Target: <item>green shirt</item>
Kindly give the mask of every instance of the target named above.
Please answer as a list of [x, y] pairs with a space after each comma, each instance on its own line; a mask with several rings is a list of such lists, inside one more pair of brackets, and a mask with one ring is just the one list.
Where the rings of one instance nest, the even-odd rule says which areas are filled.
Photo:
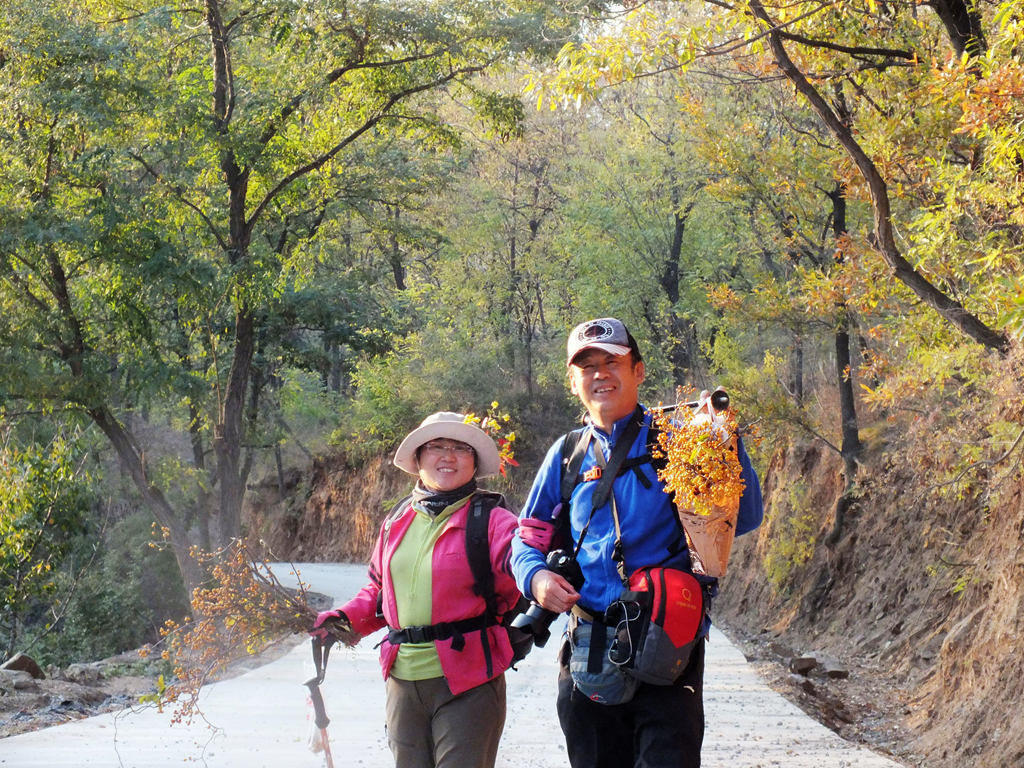
[[[432, 616], [432, 555], [435, 544], [451, 515], [466, 504], [470, 496], [466, 496], [433, 517], [413, 505], [415, 512], [413, 520], [393, 554], [389, 565], [400, 627], [429, 625], [434, 623]], [[396, 678], [406, 680], [422, 680], [444, 676], [434, 642], [401, 644], [391, 672]]]

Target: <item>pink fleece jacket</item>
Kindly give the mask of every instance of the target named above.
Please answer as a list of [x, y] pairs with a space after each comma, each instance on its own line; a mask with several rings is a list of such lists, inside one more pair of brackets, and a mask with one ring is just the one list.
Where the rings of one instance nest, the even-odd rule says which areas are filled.
[[[432, 621], [436, 623], [472, 618], [485, 612], [484, 599], [474, 593], [474, 581], [466, 555], [466, 527], [471, 501], [448, 518], [432, 552]], [[360, 635], [367, 635], [385, 626], [398, 628], [397, 611], [390, 570], [391, 559], [416, 513], [410, 504], [387, 528], [387, 521], [382, 526], [368, 568], [369, 582], [355, 597], [340, 607]], [[452, 648], [453, 639], [434, 641], [443, 673], [453, 694], [458, 694], [501, 675], [511, 663], [512, 651], [505, 628], [495, 625], [482, 631], [471, 631], [464, 636], [465, 645], [459, 652]], [[496, 506], [490, 514], [488, 535], [499, 615], [515, 605], [520, 595], [510, 570], [510, 543], [517, 524], [517, 516], [505, 509]], [[384, 677], [388, 677], [400, 647], [385, 640], [381, 644], [380, 660]], [[382, 593], [383, 619], [376, 615], [378, 596]]]

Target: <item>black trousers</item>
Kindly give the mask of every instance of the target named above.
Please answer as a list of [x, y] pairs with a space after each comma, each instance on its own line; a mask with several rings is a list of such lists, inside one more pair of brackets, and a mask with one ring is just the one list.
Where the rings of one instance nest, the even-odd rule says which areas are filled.
[[558, 682], [557, 710], [572, 768], [700, 768], [704, 728], [703, 685], [705, 642], [696, 644], [688, 666], [677, 682], [670, 686], [641, 684], [632, 700], [624, 704], [609, 706], [595, 703], [575, 689], [568, 669], [564, 647]]

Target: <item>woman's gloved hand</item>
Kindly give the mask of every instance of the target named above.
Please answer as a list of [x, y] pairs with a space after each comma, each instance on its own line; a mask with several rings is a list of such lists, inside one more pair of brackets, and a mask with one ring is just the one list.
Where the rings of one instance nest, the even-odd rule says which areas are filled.
[[322, 642], [326, 641], [331, 638], [342, 642], [347, 646], [355, 645], [361, 637], [353, 631], [349, 618], [340, 610], [335, 609], [319, 613], [309, 633], [312, 636], [317, 638]]

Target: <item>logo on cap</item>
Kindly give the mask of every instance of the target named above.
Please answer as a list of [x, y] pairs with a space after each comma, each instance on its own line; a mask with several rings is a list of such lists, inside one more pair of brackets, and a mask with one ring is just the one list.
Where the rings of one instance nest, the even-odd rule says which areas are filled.
[[615, 335], [615, 329], [607, 322], [603, 320], [593, 320], [578, 331], [577, 336], [579, 340], [590, 342], [599, 342], [604, 340], [613, 338]]

